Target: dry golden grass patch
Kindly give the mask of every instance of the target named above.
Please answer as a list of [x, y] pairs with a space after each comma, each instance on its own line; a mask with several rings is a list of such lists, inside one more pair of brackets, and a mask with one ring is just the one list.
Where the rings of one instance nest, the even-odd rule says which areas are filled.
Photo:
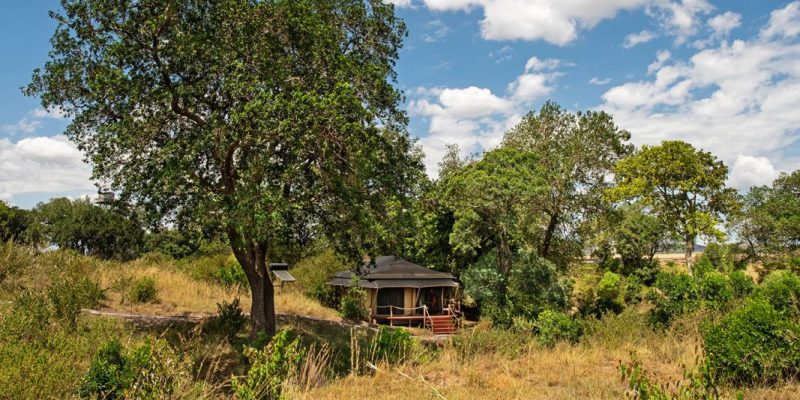
[[[107, 290], [106, 306], [116, 311], [153, 315], [195, 314], [205, 314], [217, 312], [217, 303], [240, 298], [242, 308], [246, 313], [250, 307], [249, 289], [237, 287], [228, 288], [211, 282], [194, 279], [184, 272], [175, 268], [170, 264], [160, 265], [138, 261], [121, 264], [109, 264], [97, 269], [97, 277], [102, 287], [109, 289], [122, 278], [140, 279], [146, 277], [152, 278], [156, 282], [158, 302], [152, 303], [132, 303], [128, 301], [122, 302], [122, 293], [116, 290]], [[340, 320], [337, 312], [305, 296], [297, 290], [291, 288], [277, 289], [275, 298], [276, 304], [276, 313], [293, 314], [335, 320]]]

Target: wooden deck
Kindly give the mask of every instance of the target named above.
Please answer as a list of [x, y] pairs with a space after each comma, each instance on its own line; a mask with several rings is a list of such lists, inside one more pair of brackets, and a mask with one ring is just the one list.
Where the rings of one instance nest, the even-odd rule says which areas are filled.
[[456, 316], [451, 314], [444, 314], [440, 315], [372, 315], [370, 319], [376, 323], [380, 321], [388, 322], [390, 326], [401, 325], [410, 325], [417, 322], [424, 327], [432, 330], [434, 334], [453, 334], [458, 330], [457, 323], [458, 321]]

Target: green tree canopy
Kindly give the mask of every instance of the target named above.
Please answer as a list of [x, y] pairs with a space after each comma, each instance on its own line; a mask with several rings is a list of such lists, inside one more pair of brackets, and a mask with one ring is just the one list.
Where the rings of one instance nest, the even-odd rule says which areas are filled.
[[690, 273], [693, 249], [698, 236], [703, 235], [720, 239], [725, 235], [717, 226], [723, 221], [723, 217], [735, 207], [735, 190], [725, 187], [728, 170], [724, 163], [708, 152], [697, 150], [690, 144], [680, 141], [665, 141], [657, 146], [643, 146], [639, 151], [617, 163], [614, 172], [617, 185], [606, 192], [611, 201], [639, 201], [659, 217], [660, 221], [675, 234], [682, 238], [685, 244], [685, 261]]
[[796, 171], [790, 174], [782, 174], [773, 182], [772, 186], [753, 187], [743, 198], [743, 208], [741, 214], [736, 217], [734, 226], [739, 239], [747, 248], [751, 257], [759, 261], [776, 262], [783, 264], [787, 257], [797, 257], [800, 249], [800, 171]]
[[503, 146], [534, 154], [535, 166], [548, 189], [540, 192], [538, 196], [529, 203], [529, 211], [534, 218], [528, 224], [530, 240], [535, 241], [540, 256], [564, 263], [556, 258], [570, 252], [562, 245], [557, 254], [553, 254], [553, 245], [558, 238], [575, 238], [579, 225], [600, 212], [605, 206], [602, 197], [603, 190], [611, 185], [610, 173], [616, 162], [633, 151], [628, 132], [617, 127], [609, 113], [592, 111], [571, 113], [552, 102], [546, 102], [538, 112], [532, 112], [525, 116], [520, 123], [505, 134]]
[[407, 28], [394, 14], [394, 7], [379, 0], [147, 0], [62, 0], [63, 13], [51, 13], [57, 24], [49, 60], [42, 70], [36, 70], [26, 93], [41, 96], [44, 107], [61, 107], [72, 119], [66, 133], [94, 165], [94, 177], [126, 199], [143, 205], [149, 216], [171, 220], [190, 219], [220, 223], [227, 235], [234, 253], [246, 273], [251, 287], [253, 331], [275, 332], [274, 296], [267, 260], [282, 248], [326, 233], [358, 254], [368, 226], [388, 199], [404, 199], [421, 170], [420, 156], [405, 130], [406, 116], [399, 106], [403, 96], [395, 87], [394, 65]]
[[23, 243], [27, 241], [26, 231], [30, 222], [30, 211], [7, 205], [4, 201], [0, 200], [0, 242], [6, 242], [13, 241], [19, 243]]
[[59, 247], [75, 250], [83, 254], [108, 259], [115, 258], [125, 260], [132, 259], [139, 255], [143, 244], [144, 231], [135, 221], [109, 209], [91, 204], [88, 199], [71, 200], [66, 198], [55, 198], [46, 203], [40, 203], [32, 210], [33, 217], [28, 233], [32, 239], [42, 245], [55, 245]]

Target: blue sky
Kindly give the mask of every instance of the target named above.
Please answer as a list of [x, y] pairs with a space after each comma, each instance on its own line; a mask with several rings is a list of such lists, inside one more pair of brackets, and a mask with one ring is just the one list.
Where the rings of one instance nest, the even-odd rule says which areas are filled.
[[[571, 110], [602, 109], [612, 113], [620, 127], [631, 131], [635, 144], [655, 144], [666, 139], [682, 139], [718, 155], [731, 168], [730, 185], [742, 189], [770, 182], [780, 172], [800, 168], [800, 148], [796, 142], [800, 122], [800, 1], [613, 0], [392, 0], [411, 30], [397, 67], [400, 86], [406, 93], [411, 133], [421, 140], [429, 173], [434, 176], [445, 145], [456, 142], [465, 154], [484, 150], [498, 144], [503, 132], [550, 98]], [[46, 12], [58, 2], [41, 0], [25, 2], [4, 1], [0, 22], [0, 198], [25, 208], [54, 196], [78, 196], [94, 193], [89, 167], [81, 162], [81, 155], [61, 134], [67, 123], [56, 110], [42, 110], [37, 99], [24, 97], [19, 89], [27, 83], [33, 69], [45, 63], [54, 26]]]

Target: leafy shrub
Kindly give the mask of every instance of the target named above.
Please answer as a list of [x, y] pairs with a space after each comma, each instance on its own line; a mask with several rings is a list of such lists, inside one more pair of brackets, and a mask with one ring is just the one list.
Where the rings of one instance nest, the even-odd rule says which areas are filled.
[[82, 308], [96, 308], [99, 304], [101, 300], [105, 299], [105, 293], [98, 283], [91, 280], [87, 277], [66, 277], [53, 283], [47, 290], [47, 296], [52, 306], [54, 316], [59, 319], [68, 322], [69, 326], [74, 327], [76, 324], [76, 319]]
[[2, 338], [14, 338], [20, 341], [39, 341], [44, 340], [48, 337], [47, 333], [53, 318], [52, 306], [46, 295], [35, 293], [28, 291], [24, 291], [15, 298], [10, 311], [2, 320]]
[[229, 256], [225, 264], [213, 274], [214, 280], [224, 286], [228, 287], [232, 287], [237, 285], [241, 287], [247, 287], [248, 281], [243, 269], [234, 256]]
[[261, 351], [251, 347], [245, 347], [245, 354], [251, 365], [245, 377], [241, 378], [234, 377], [230, 383], [236, 399], [245, 400], [276, 399], [281, 398], [283, 382], [287, 380], [292, 372], [298, 368], [304, 356], [304, 351], [301, 347], [299, 338], [293, 338], [287, 330], [280, 330], [273, 338], [269, 345]]
[[642, 292], [644, 285], [640, 282], [640, 278], [634, 275], [626, 276], [622, 283], [624, 302], [627, 304], [635, 304], [641, 302], [642, 298]]
[[582, 325], [580, 321], [564, 313], [550, 310], [546, 310], [539, 314], [535, 324], [536, 334], [537, 341], [543, 346], [550, 347], [554, 346], [559, 341], [567, 341], [573, 343], [577, 342], [581, 336], [583, 331]]
[[705, 274], [699, 282], [699, 293], [704, 302], [712, 308], [718, 308], [726, 304], [734, 295], [728, 276], [716, 271], [712, 271]]
[[717, 379], [715, 374], [708, 366], [705, 361], [697, 362], [697, 367], [692, 371], [683, 366], [683, 379], [665, 384], [656, 382], [653, 376], [645, 371], [635, 357], [630, 363], [624, 364], [620, 361], [619, 368], [622, 379], [627, 385], [626, 397], [638, 400], [687, 400], [691, 399], [716, 400], [720, 398]]
[[209, 326], [211, 330], [222, 334], [226, 337], [233, 337], [243, 328], [247, 321], [247, 317], [243, 313], [241, 308], [239, 298], [236, 298], [230, 302], [224, 300], [220, 303], [217, 303], [217, 314], [209, 320]]
[[789, 271], [783, 270], [778, 270], [770, 273], [755, 290], [755, 295], [765, 298], [774, 308], [780, 312], [795, 316], [800, 316], [800, 277]]
[[751, 294], [755, 287], [753, 280], [742, 271], [733, 271], [728, 274], [728, 277], [733, 295], [736, 298], [743, 298]]
[[80, 386], [79, 393], [82, 398], [88, 398], [93, 397], [107, 399], [114, 399], [123, 398], [125, 390], [131, 387], [134, 379], [132, 369], [129, 362], [123, 354], [123, 347], [118, 339], [113, 339], [103, 346], [92, 360], [89, 369], [82, 380]]
[[126, 351], [117, 339], [112, 339], [103, 346], [93, 359], [89, 368], [80, 383], [79, 393], [82, 398], [118, 399], [125, 398], [169, 398], [174, 392], [180, 380], [188, 380], [186, 376], [181, 376], [184, 365], [176, 365], [179, 361], [178, 356], [164, 340], [148, 341], [130, 351]]
[[762, 298], [750, 299], [742, 308], [733, 311], [716, 324], [706, 327], [703, 331], [703, 339], [709, 365], [722, 381], [736, 385], [746, 385], [777, 382], [790, 377], [796, 377], [800, 372], [800, 347], [797, 342], [800, 337], [800, 324], [777, 311], [769, 302]]
[[373, 363], [382, 362], [392, 365], [402, 362], [407, 358], [412, 346], [412, 340], [411, 335], [407, 330], [400, 328], [392, 330], [388, 329], [384, 326], [380, 326], [372, 341], [371, 348], [371, 357]]
[[[0, 240], [0, 285], [4, 284], [7, 279], [17, 276], [26, 267], [33, 263], [33, 253], [31, 249], [23, 246], [17, 245], [10, 241], [5, 243]], [[0, 208], [2, 208], [3, 204], [0, 204]]]
[[357, 321], [369, 319], [369, 314], [364, 304], [365, 303], [366, 293], [359, 285], [359, 279], [356, 275], [352, 277], [350, 286], [340, 301], [339, 312], [342, 318]]
[[650, 290], [648, 294], [648, 300], [652, 302], [654, 306], [650, 313], [651, 322], [656, 325], [661, 326], [668, 326], [674, 318], [680, 315], [693, 310], [699, 305], [698, 298], [698, 291], [696, 281], [689, 275], [682, 273], [660, 272], [654, 285], [654, 290]]
[[127, 296], [133, 303], [154, 303], [158, 301], [157, 296], [157, 289], [155, 280], [150, 277], [142, 277], [133, 281], [133, 282], [128, 290]]
[[622, 277], [618, 274], [608, 271], [606, 271], [598, 283], [596, 291], [597, 298], [596, 301], [596, 307], [597, 313], [601, 314], [609, 311], [618, 313], [622, 310], [624, 301], [622, 290]]
[[303, 290], [306, 296], [317, 300], [321, 303], [330, 306], [334, 305], [335, 301], [334, 293], [332, 287], [328, 282], [334, 273], [349, 269], [346, 260], [329, 248], [317, 254], [305, 258], [296, 263], [292, 270], [292, 274], [296, 277], [298, 286]]

